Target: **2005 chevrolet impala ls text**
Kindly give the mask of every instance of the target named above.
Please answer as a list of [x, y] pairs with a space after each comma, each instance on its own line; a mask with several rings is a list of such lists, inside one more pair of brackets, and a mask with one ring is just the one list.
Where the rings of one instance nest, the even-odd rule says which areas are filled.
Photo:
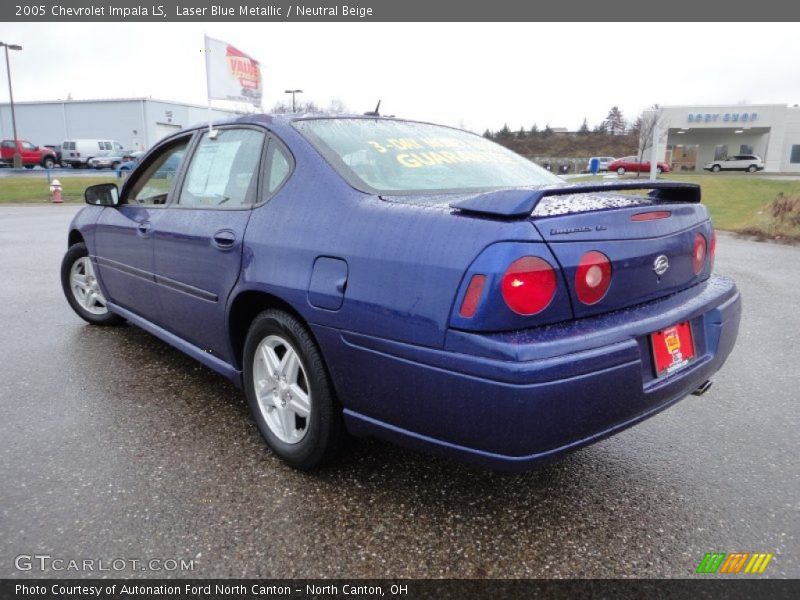
[[698, 186], [669, 182], [619, 182], [570, 185], [527, 160], [477, 135], [432, 124], [368, 116], [252, 116], [182, 131], [163, 140], [145, 155], [119, 190], [113, 183], [86, 189], [87, 206], [72, 220], [61, 274], [64, 291], [73, 309], [90, 324], [109, 325], [127, 320], [176, 347], [242, 387], [266, 444], [280, 457], [297, 468], [310, 469], [332, 458], [344, 435], [374, 436], [498, 469], [523, 471], [644, 420], [693, 392], [703, 393], [735, 344], [740, 316], [740, 296], [733, 281], [713, 274], [716, 238]]

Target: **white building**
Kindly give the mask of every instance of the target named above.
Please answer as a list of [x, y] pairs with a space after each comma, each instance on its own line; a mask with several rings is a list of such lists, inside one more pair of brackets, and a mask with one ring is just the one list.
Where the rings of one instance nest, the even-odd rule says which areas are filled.
[[[164, 136], [187, 126], [209, 120], [209, 109], [205, 106], [145, 98], [122, 99], [14, 102], [18, 137], [38, 145], [60, 145], [64, 140], [85, 138], [94, 139], [98, 138], [119, 141], [126, 149], [147, 149]], [[13, 139], [10, 105], [4, 102], [0, 107], [0, 139]], [[229, 110], [211, 109], [211, 118], [215, 120], [236, 116], [236, 112]]]
[[754, 154], [764, 158], [766, 172], [800, 172], [800, 107], [774, 104], [761, 105], [740, 104], [736, 105], [666, 106], [660, 108], [660, 123], [661, 135], [656, 149], [659, 157], [672, 166], [675, 171], [702, 170], [705, 163], [740, 154]]

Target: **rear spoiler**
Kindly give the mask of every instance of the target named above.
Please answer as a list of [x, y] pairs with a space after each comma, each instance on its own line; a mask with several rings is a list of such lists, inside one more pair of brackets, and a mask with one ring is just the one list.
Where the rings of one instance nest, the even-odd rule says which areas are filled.
[[450, 207], [464, 212], [510, 218], [515, 217], [528, 217], [543, 198], [547, 196], [569, 195], [616, 191], [649, 190], [648, 196], [661, 202], [692, 203], [699, 203], [701, 199], [700, 186], [696, 184], [667, 181], [626, 181], [624, 182], [561, 184], [537, 188], [509, 189], [486, 192], [463, 198], [451, 203]]

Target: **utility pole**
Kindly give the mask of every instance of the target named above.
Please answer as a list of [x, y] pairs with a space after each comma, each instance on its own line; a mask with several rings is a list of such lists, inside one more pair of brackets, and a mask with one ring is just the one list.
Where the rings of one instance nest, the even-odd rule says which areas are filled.
[[18, 51], [22, 51], [22, 46], [0, 42], [0, 46], [4, 46], [7, 69], [9, 93], [13, 135], [15, 147], [15, 152], [13, 158], [13, 168], [22, 168], [22, 160], [19, 153], [15, 115], [11, 75], [10, 71], [9, 52], [8, 54], [9, 49]]
[[292, 90], [285, 90], [286, 95], [287, 94], [291, 94], [292, 96], [292, 113], [296, 112], [296, 103], [295, 98], [296, 94], [301, 93], [304, 91], [300, 89], [294, 89]]

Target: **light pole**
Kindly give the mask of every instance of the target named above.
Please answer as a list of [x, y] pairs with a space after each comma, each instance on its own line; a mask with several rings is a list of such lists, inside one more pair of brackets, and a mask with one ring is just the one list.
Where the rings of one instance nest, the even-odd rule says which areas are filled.
[[292, 113], [296, 112], [296, 110], [295, 95], [304, 91], [300, 89], [295, 89], [293, 90], [285, 90], [285, 93], [293, 95], [292, 96]]
[[11, 78], [8, 49], [20, 51], [22, 50], [22, 46], [0, 42], [0, 46], [3, 46], [5, 50], [5, 56], [7, 68], [8, 82], [13, 135], [15, 147], [15, 152], [13, 158], [13, 168], [21, 168], [22, 162], [18, 147], [17, 134], [15, 116]]

